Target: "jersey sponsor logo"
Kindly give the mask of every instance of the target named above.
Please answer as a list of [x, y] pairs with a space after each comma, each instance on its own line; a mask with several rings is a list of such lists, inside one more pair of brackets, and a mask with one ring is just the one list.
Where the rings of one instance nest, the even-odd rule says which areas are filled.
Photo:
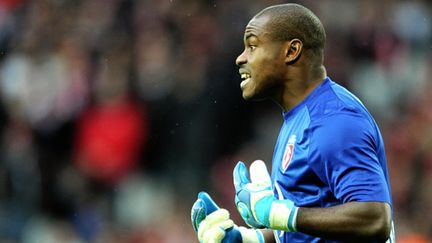
[[283, 172], [285, 172], [289, 165], [292, 159], [294, 151], [294, 146], [296, 139], [296, 135], [291, 135], [286, 146], [285, 151], [283, 156], [282, 165]]

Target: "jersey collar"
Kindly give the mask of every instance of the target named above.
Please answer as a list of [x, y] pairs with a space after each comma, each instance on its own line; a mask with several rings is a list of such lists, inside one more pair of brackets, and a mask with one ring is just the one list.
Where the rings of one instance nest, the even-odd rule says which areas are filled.
[[282, 114], [285, 120], [286, 120], [294, 114], [299, 110], [307, 103], [319, 94], [320, 94], [323, 87], [331, 81], [331, 79], [327, 76], [308, 96], [298, 104], [288, 111], [287, 112], [283, 112]]

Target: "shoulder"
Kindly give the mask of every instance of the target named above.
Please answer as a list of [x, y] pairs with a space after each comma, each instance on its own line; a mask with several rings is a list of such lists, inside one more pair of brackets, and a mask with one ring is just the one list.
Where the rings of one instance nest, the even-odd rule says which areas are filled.
[[312, 120], [319, 120], [326, 117], [337, 115], [343, 113], [350, 113], [353, 115], [357, 114], [358, 115], [371, 116], [367, 110], [360, 100], [352, 93], [342, 86], [330, 80], [327, 81], [320, 89], [318, 94], [307, 105], [311, 119]]
[[316, 169], [314, 171], [320, 171], [326, 168], [330, 170], [333, 168], [347, 168], [355, 164], [357, 167], [360, 160], [371, 165], [376, 164], [368, 161], [376, 161], [376, 155], [380, 145], [380, 141], [377, 136], [376, 130], [372, 123], [361, 113], [349, 111], [342, 111], [331, 114], [315, 121], [309, 128], [307, 132], [309, 136], [309, 165]]
[[324, 152], [333, 153], [344, 149], [367, 146], [370, 147], [376, 147], [376, 143], [377, 127], [372, 117], [360, 101], [352, 94], [345, 90], [336, 90], [331, 89], [326, 99], [321, 100], [317, 105], [310, 110], [310, 125], [307, 132], [312, 139], [311, 143]]
[[308, 135], [314, 139], [311, 142], [322, 147], [323, 146], [335, 145], [340, 144], [341, 146], [345, 144], [349, 141], [353, 141], [360, 142], [364, 139], [373, 139], [377, 133], [377, 127], [372, 117], [367, 109], [357, 97], [349, 91], [340, 85], [328, 79], [318, 90], [317, 94], [306, 104], [310, 121], [307, 131]]
[[311, 125], [317, 124], [331, 126], [336, 126], [336, 128], [344, 128], [348, 129], [353, 126], [346, 122], [357, 123], [374, 127], [375, 126], [375, 122], [368, 110], [356, 96], [348, 90], [340, 85], [330, 80], [320, 89], [319, 95], [318, 93], [307, 105]]
[[310, 142], [309, 147], [310, 151], [311, 161], [320, 161], [331, 168], [345, 164], [349, 165], [353, 163], [357, 163], [359, 160], [366, 161], [375, 160], [376, 152], [379, 148], [380, 142], [376, 135], [376, 130], [364, 116], [360, 116], [356, 113], [339, 113], [324, 118], [310, 127], [309, 134]]

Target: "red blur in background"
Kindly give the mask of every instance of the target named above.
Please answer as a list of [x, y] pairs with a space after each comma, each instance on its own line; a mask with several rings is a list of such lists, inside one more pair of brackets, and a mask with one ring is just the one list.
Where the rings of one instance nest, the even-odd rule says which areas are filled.
[[138, 105], [129, 100], [123, 100], [113, 104], [94, 106], [85, 111], [78, 123], [77, 136], [77, 157], [76, 162], [79, 169], [102, 182], [111, 184], [116, 183], [126, 175], [136, 166], [142, 144], [147, 133], [147, 123]]

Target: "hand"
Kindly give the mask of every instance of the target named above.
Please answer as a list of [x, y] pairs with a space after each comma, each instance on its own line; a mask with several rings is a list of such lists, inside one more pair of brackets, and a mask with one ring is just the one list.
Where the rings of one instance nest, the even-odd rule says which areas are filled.
[[251, 229], [247, 229], [243, 227], [237, 227], [229, 217], [229, 212], [224, 209], [220, 209], [207, 193], [203, 192], [199, 192], [197, 200], [192, 207], [191, 216], [192, 223], [194, 230], [198, 233], [198, 238], [201, 243], [242, 243], [264, 243], [262, 232]]
[[238, 162], [233, 172], [234, 184], [236, 190], [235, 203], [238, 210], [242, 217], [249, 226], [256, 228], [268, 228], [292, 232], [296, 231], [295, 227], [298, 207], [297, 209], [292, 201], [287, 199], [283, 200], [277, 200], [274, 196], [271, 184], [271, 179], [264, 162], [260, 160], [257, 160], [252, 163], [250, 167], [250, 172], [251, 182], [249, 179], [247, 169], [243, 162]]

